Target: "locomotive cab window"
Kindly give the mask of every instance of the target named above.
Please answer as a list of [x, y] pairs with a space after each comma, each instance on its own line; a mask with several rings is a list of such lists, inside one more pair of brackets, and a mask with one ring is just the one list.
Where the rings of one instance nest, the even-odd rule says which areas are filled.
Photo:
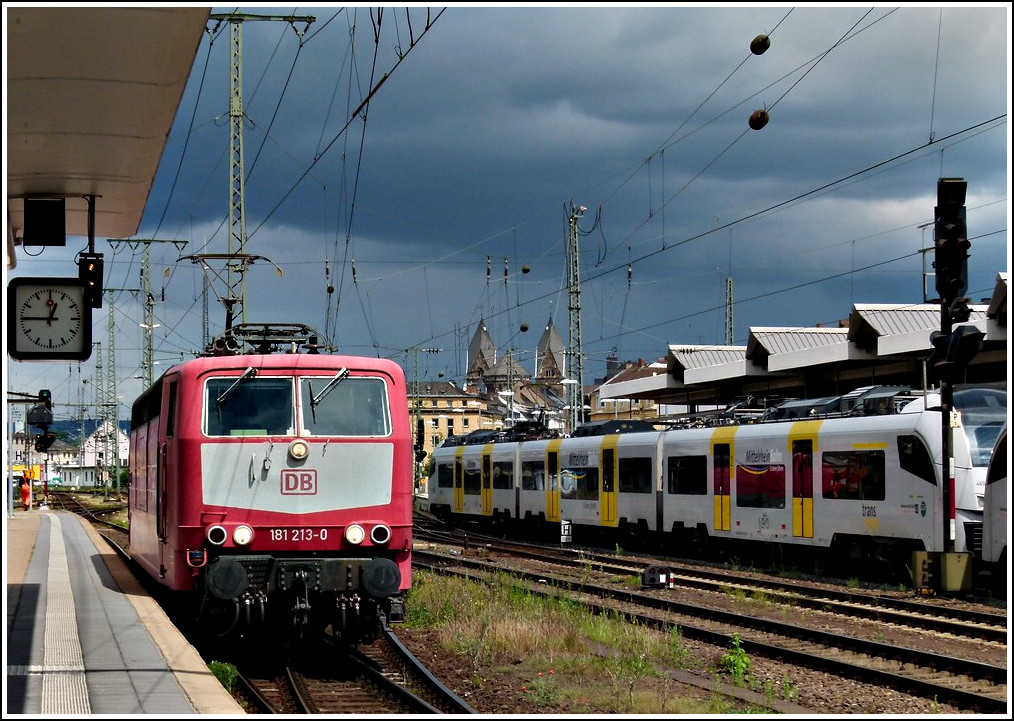
[[251, 373], [241, 376], [212, 378], [207, 381], [205, 401], [206, 417], [206, 433], [210, 436], [240, 436], [293, 435], [293, 398], [292, 383], [289, 379], [258, 377]]
[[355, 377], [340, 377], [302, 378], [301, 383], [301, 414], [302, 428], [311, 435], [366, 436], [388, 436], [391, 432], [391, 422], [385, 381], [381, 378]]

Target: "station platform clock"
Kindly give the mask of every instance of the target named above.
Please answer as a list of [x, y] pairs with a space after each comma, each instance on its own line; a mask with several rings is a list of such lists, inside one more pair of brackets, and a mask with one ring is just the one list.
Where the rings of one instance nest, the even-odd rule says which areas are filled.
[[7, 291], [7, 314], [8, 354], [12, 359], [21, 361], [38, 360], [85, 360], [90, 357], [92, 344], [92, 308], [86, 301], [86, 290], [80, 278], [54, 277], [19, 277], [10, 279]]

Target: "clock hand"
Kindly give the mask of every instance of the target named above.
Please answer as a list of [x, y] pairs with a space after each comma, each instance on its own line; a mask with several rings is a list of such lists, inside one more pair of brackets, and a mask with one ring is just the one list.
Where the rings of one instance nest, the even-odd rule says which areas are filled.
[[21, 320], [25, 321], [29, 321], [42, 320], [49, 322], [56, 319], [49, 316], [22, 316]]
[[47, 321], [51, 326], [54, 320], [56, 320], [55, 314], [58, 304], [53, 302], [49, 309], [49, 313]]

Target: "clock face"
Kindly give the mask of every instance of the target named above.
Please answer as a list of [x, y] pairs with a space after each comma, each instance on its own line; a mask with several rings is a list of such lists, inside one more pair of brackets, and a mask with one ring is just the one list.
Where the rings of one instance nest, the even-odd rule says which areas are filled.
[[91, 355], [91, 307], [86, 303], [84, 287], [77, 278], [17, 278], [10, 281], [8, 289], [8, 315], [9, 353], [15, 360], [83, 360]]

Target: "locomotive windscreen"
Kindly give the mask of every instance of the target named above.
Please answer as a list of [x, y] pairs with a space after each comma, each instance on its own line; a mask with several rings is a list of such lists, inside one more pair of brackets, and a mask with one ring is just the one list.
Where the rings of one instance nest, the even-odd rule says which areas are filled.
[[388, 436], [392, 430], [385, 383], [381, 378], [346, 377], [315, 403], [310, 403], [328, 383], [329, 378], [302, 378], [301, 385], [302, 428], [313, 435], [362, 436]]
[[208, 436], [264, 435], [289, 435], [293, 433], [293, 393], [291, 380], [286, 378], [252, 377], [237, 383], [237, 377], [209, 378], [206, 389], [207, 431]]

